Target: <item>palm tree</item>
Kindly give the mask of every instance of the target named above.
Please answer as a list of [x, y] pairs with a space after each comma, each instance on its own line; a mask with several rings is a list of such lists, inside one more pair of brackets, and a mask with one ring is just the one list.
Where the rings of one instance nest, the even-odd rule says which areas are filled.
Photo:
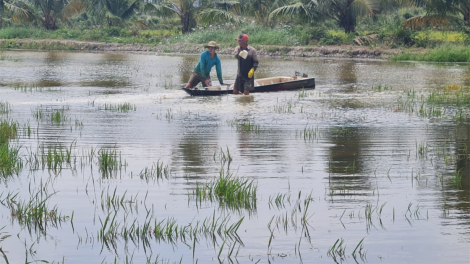
[[202, 24], [209, 24], [216, 23], [223, 24], [225, 23], [242, 24], [243, 20], [239, 17], [240, 13], [240, 4], [238, 1], [222, 0], [205, 0], [203, 8], [198, 11], [196, 15], [197, 17], [196, 21]]
[[191, 27], [195, 25], [195, 15], [202, 7], [199, 1], [195, 0], [154, 0], [154, 2], [146, 4], [145, 9], [146, 11], [155, 12], [157, 16], [165, 18], [171, 17], [177, 15], [181, 22], [182, 29], [182, 33], [188, 33]]
[[144, 10], [148, 12], [153, 12], [158, 16], [165, 18], [176, 16], [180, 19], [182, 28], [182, 34], [189, 33], [191, 28], [195, 27], [198, 20], [200, 23], [207, 24], [217, 22], [227, 23], [225, 22], [237, 23], [241, 23], [241, 19], [237, 17], [236, 13], [238, 6], [238, 1], [222, 0], [154, 0], [154, 2], [146, 4]]
[[270, 13], [276, 8], [288, 4], [284, 2], [286, 1], [277, 0], [240, 0], [240, 4], [242, 13], [254, 17], [258, 21], [265, 25], [269, 24], [268, 23], [268, 18]]
[[2, 0], [0, 0], [0, 30], [2, 27], [3, 16], [4, 10], [4, 1]]
[[117, 26], [122, 25], [124, 21], [129, 19], [133, 16], [139, 11], [142, 1], [138, 0], [87, 0], [88, 8], [91, 13], [105, 19], [108, 26]]
[[292, 17], [304, 21], [314, 20], [319, 18], [320, 14], [317, 1], [311, 0], [299, 0], [301, 1], [289, 2], [284, 5], [277, 8], [270, 13], [268, 19], [271, 20], [281, 17]]
[[336, 20], [340, 27], [344, 29], [345, 33], [355, 32], [356, 21], [358, 17], [369, 15], [373, 15], [379, 10], [380, 0], [317, 0], [319, 1], [311, 0], [298, 0], [287, 5], [277, 8], [270, 14], [269, 18], [272, 19], [281, 16], [299, 17], [300, 18], [310, 20], [315, 20], [328, 18]]
[[430, 24], [433, 25], [446, 25], [449, 20], [459, 20], [463, 22], [467, 27], [470, 27], [470, 0], [449, 0], [445, 1], [437, 0], [413, 0], [409, 1], [405, 0], [397, 0], [401, 3], [410, 3], [416, 6], [421, 6], [425, 8], [426, 12], [425, 16], [419, 16], [413, 17], [405, 21], [404, 25], [410, 27], [414, 28], [419, 27], [424, 27]]
[[63, 23], [64, 22], [74, 15], [78, 14], [85, 8], [85, 4], [80, 0], [70, 0], [72, 1], [64, 0], [30, 0], [29, 2], [40, 12], [36, 12], [35, 17], [40, 20], [44, 27], [48, 30], [54, 30], [58, 29], [57, 21], [61, 19]]

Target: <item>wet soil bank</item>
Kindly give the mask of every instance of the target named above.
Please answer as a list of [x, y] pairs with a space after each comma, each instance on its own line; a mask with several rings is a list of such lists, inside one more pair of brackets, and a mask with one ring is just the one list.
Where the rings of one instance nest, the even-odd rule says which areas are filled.
[[[22, 49], [45, 50], [75, 50], [103, 52], [149, 52], [168, 53], [191, 54], [198, 54], [204, 49], [203, 44], [184, 43], [170, 44], [172, 45], [164, 44], [151, 45], [145, 44], [129, 44], [113, 43], [93, 42], [69, 40], [56, 40], [44, 39], [40, 40], [30, 39], [18, 39], [10, 40], [0, 39], [0, 49]], [[361, 58], [378, 59], [386, 59], [406, 51], [402, 49], [389, 49], [350, 45], [340, 46], [297, 46], [293, 47], [279, 46], [270, 46], [254, 45], [260, 56], [278, 56], [313, 57]], [[233, 46], [225, 48], [221, 47], [218, 54], [231, 54], [233, 50]], [[425, 49], [419, 50], [405, 50], [409, 52], [421, 52]]]

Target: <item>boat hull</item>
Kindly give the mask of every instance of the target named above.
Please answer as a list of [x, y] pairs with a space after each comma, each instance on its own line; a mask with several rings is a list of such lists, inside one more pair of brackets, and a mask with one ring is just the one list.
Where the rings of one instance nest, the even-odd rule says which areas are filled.
[[[282, 91], [304, 89], [315, 89], [315, 78], [304, 78], [302, 79], [289, 81], [277, 83], [261, 85], [255, 87], [253, 91], [250, 91], [250, 93], [273, 92], [278, 91]], [[233, 90], [218, 90], [200, 89], [196, 89], [182, 88], [185, 92], [193, 96], [214, 96], [228, 94], [233, 94]]]

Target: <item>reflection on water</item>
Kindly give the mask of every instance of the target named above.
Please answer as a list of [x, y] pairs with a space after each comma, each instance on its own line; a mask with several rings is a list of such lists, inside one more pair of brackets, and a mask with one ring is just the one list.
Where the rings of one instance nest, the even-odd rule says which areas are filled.
[[[316, 90], [208, 97], [190, 97], [182, 91], [180, 85], [186, 83], [200, 56], [158, 56], [154, 54], [41, 52], [7, 52], [0, 64], [0, 102], [12, 104], [11, 114], [0, 113], [0, 118], [19, 122], [18, 136], [10, 144], [20, 144], [24, 167], [17, 176], [7, 176], [2, 183], [6, 190], [0, 196], [0, 213], [6, 221], [0, 228], [0, 236], [11, 235], [0, 244], [10, 263], [25, 262], [25, 249], [36, 252], [33, 259], [52, 262], [65, 257], [69, 263], [123, 262], [132, 255], [134, 263], [156, 262], [155, 255], [169, 263], [178, 262], [218, 263], [217, 256], [240, 263], [298, 263], [308, 259], [310, 263], [334, 262], [331, 251], [335, 242], [344, 239], [347, 244], [344, 260], [353, 258], [353, 250], [363, 238], [364, 255], [355, 259], [361, 263], [398, 263], [409, 262], [432, 263], [467, 263], [470, 238], [470, 144], [469, 106], [463, 106], [461, 120], [450, 115], [456, 110], [439, 106], [443, 116], [425, 116], [421, 102], [432, 91], [444, 91], [447, 84], [468, 82], [469, 66], [462, 64], [442, 64], [356, 60], [261, 58], [257, 78], [292, 74], [297, 71], [317, 77]], [[51, 207], [56, 206], [64, 217], [60, 226], [49, 225], [46, 233], [31, 231], [12, 209], [21, 200], [6, 198], [6, 192], [17, 193], [27, 202], [36, 189], [44, 190]], [[221, 175], [221, 170], [257, 183], [256, 203], [247, 208], [239, 204], [228, 204], [224, 194], [214, 200], [192, 196], [196, 186], [206, 186]], [[235, 80], [237, 67], [236, 59], [221, 55], [224, 80]], [[241, 221], [237, 233], [220, 223], [229, 225]], [[127, 103], [137, 108], [126, 112], [120, 108]], [[171, 170], [170, 176], [164, 174], [167, 165]], [[226, 191], [236, 192], [236, 186]]]

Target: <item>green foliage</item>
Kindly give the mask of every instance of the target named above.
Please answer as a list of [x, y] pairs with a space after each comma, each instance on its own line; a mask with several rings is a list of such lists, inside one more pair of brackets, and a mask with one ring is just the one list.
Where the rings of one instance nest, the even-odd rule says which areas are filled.
[[410, 60], [423, 61], [446, 62], [470, 62], [470, 50], [467, 45], [444, 44], [436, 48], [419, 54], [406, 53], [400, 54], [394, 57], [393, 60]]
[[4, 176], [3, 177], [18, 173], [22, 166], [23, 165], [18, 153], [20, 148], [18, 147], [10, 147], [9, 140], [16, 137], [17, 133], [18, 124], [15, 122], [2, 120], [0, 123], [0, 176]]
[[11, 122], [3, 120], [0, 123], [0, 144], [7, 144], [10, 139], [16, 137], [17, 133], [18, 124], [14, 122]]
[[337, 31], [329, 30], [328, 32], [327, 30], [325, 37], [321, 38], [320, 39], [320, 44], [325, 45], [338, 45], [351, 44], [356, 35], [355, 33], [349, 33], [347, 34], [342, 31]]
[[49, 32], [41, 28], [29, 27], [21, 27], [16, 26], [12, 27], [5, 27], [0, 29], [0, 39], [30, 38], [36, 39], [37, 38], [47, 38], [53, 36], [52, 32]]

